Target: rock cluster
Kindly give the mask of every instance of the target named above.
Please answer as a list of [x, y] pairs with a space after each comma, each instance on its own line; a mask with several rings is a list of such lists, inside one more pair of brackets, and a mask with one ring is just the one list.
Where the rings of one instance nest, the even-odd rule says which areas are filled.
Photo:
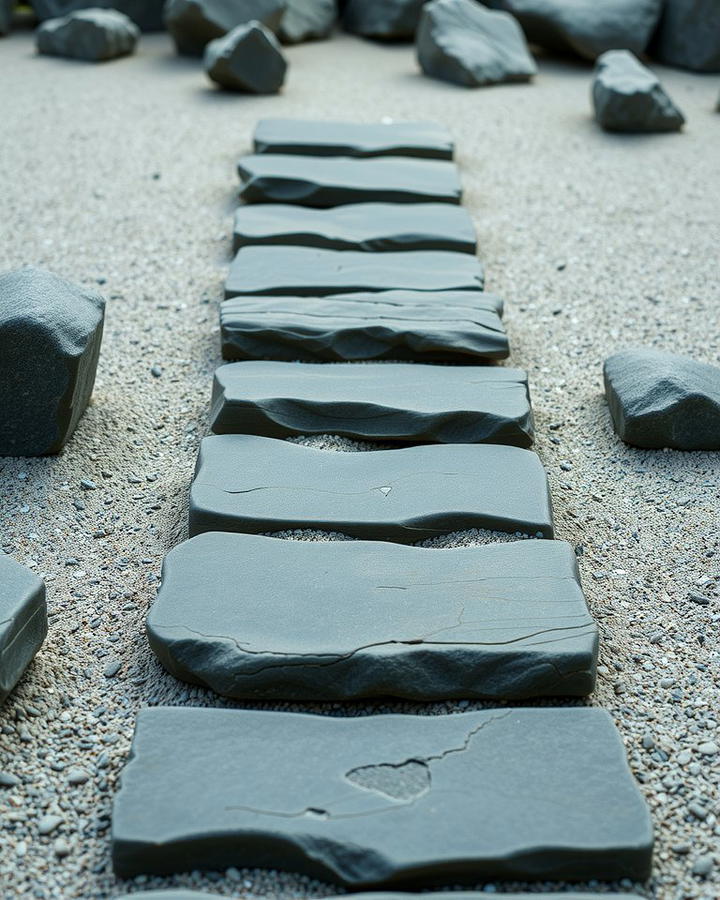
[[61, 17], [75, 11], [92, 7], [117, 10], [127, 16], [144, 32], [151, 32], [163, 30], [163, 9], [165, 0], [31, 0], [30, 4], [38, 18], [42, 21], [47, 19]]
[[36, 33], [37, 53], [96, 62], [106, 61], [133, 53], [140, 35], [140, 30], [129, 17], [113, 9], [91, 8], [77, 11], [60, 18], [50, 19], [42, 23]]
[[181, 54], [193, 56], [202, 56], [207, 45], [212, 41], [225, 35], [237, 27], [255, 21], [275, 32], [279, 29], [286, 7], [286, 0], [167, 0], [164, 12], [165, 24], [176, 45], [177, 51]]

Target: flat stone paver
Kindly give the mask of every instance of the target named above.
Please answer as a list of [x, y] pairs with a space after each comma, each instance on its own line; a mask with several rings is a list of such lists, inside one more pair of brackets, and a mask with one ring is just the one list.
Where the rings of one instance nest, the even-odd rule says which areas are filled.
[[412, 365], [407, 363], [382, 363], [325, 365], [268, 361], [245, 361], [222, 365], [215, 371], [210, 425], [215, 434], [246, 433], [277, 437], [330, 433], [363, 440], [452, 443], [497, 443], [525, 447], [532, 445], [534, 430], [526, 373], [519, 369], [501, 367]]
[[237, 169], [241, 182], [240, 198], [249, 203], [280, 203], [316, 207], [334, 207], [339, 205], [366, 202], [399, 203], [438, 202], [459, 204], [462, 192], [458, 171], [453, 161], [391, 158], [374, 159], [330, 158], [269, 153], [249, 155], [240, 159]]
[[278, 203], [242, 205], [235, 213], [233, 241], [235, 250], [251, 245], [295, 245], [327, 249], [378, 252], [417, 250], [443, 250], [475, 254], [477, 245], [475, 230], [470, 215], [464, 207], [446, 203], [357, 203], [325, 209]]
[[30, 570], [5, 554], [0, 553], [0, 704], [6, 699], [41, 646], [47, 634], [48, 626], [45, 586], [43, 580]]
[[648, 810], [629, 769], [623, 744], [609, 714], [598, 708], [508, 708], [438, 716], [384, 715], [347, 718], [271, 711], [159, 707], [139, 711], [132, 750], [114, 806], [112, 830], [113, 864], [119, 877], [248, 866], [291, 870], [356, 889], [418, 887], [494, 879], [531, 880], [645, 879], [651, 873], [652, 829]]
[[565, 542], [532, 540], [441, 550], [362, 541], [293, 541], [253, 535], [210, 532], [195, 537], [171, 550], [164, 560], [162, 586], [146, 622], [151, 647], [165, 667], [179, 679], [204, 685], [229, 698], [336, 701], [387, 695], [422, 701], [455, 698], [523, 699], [540, 696], [587, 696], [594, 687], [598, 643], [597, 630], [583, 595], [573, 548]]
[[253, 435], [218, 435], [203, 439], [190, 498], [190, 535], [211, 531], [264, 533], [295, 529], [318, 529], [370, 540], [385, 540], [408, 544], [451, 532], [476, 528], [553, 537], [552, 512], [546, 473], [535, 452], [500, 445], [439, 445], [356, 453], [327, 451]]
[[464, 362], [507, 358], [509, 354], [508, 338], [500, 317], [493, 311], [446, 305], [401, 306], [379, 300], [375, 302], [346, 300], [353, 294], [332, 298], [234, 297], [220, 304], [220, 320], [223, 357], [228, 360], [262, 359], [311, 362], [336, 361], [394, 360]]
[[427, 122], [363, 123], [280, 118], [260, 119], [254, 135], [254, 149], [256, 153], [295, 154], [323, 156], [369, 157], [392, 156], [452, 159], [454, 151], [454, 143], [448, 130], [440, 124]]

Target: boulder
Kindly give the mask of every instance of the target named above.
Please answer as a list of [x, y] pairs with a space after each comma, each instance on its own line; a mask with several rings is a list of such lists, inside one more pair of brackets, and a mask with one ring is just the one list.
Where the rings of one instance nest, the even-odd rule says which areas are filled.
[[420, 66], [426, 75], [460, 85], [472, 87], [498, 83], [528, 81], [536, 72], [536, 66], [528, 50], [522, 31], [516, 21], [505, 12], [488, 10], [471, 0], [434, 0], [424, 7], [417, 36], [417, 55]]
[[78, 10], [63, 17], [44, 21], [36, 31], [37, 53], [95, 62], [106, 61], [133, 53], [140, 35], [140, 30], [130, 18], [116, 10], [97, 8]]
[[307, 41], [328, 38], [337, 19], [337, 9], [336, 0], [288, 0], [287, 7], [280, 24], [279, 37], [284, 44], [295, 44]]
[[194, 56], [203, 56], [205, 48], [209, 42], [223, 36], [238, 26], [254, 21], [261, 23], [275, 32], [279, 29], [286, 6], [286, 0], [167, 0], [164, 15], [166, 27], [175, 42], [178, 53]]
[[626, 443], [645, 448], [670, 448], [684, 450], [720, 450], [720, 368], [672, 353], [649, 349], [635, 349], [620, 352], [607, 359], [604, 366], [605, 391], [616, 433]]
[[651, 47], [651, 54], [663, 63], [701, 72], [720, 72], [720, 2], [716, 0], [665, 0], [662, 17]]
[[0, 456], [38, 456], [58, 452], [72, 434], [91, 396], [102, 337], [104, 314], [104, 299], [76, 286], [49, 272], [35, 267], [28, 267], [0, 274]]
[[205, 49], [204, 66], [208, 77], [223, 88], [257, 94], [277, 93], [283, 85], [287, 68], [287, 64], [278, 40], [272, 32], [259, 22], [253, 21], [236, 27], [226, 35], [210, 42]]
[[0, 553], [0, 703], [2, 703], [16, 684], [44, 641], [48, 627], [44, 581], [29, 569], [4, 554]]
[[0, 0], [0, 36], [8, 34], [10, 32], [12, 23], [13, 12], [15, 5], [15, 0]]
[[343, 14], [342, 23], [346, 31], [377, 40], [412, 40], [416, 32], [425, 0], [348, 0]]
[[613, 50], [602, 54], [597, 61], [592, 88], [592, 94], [596, 121], [606, 130], [626, 132], [654, 132], [677, 131], [683, 127], [684, 117], [666, 93], [656, 75], [638, 61], [633, 54], [625, 50]]
[[89, 0], [32, 0], [31, 5], [37, 17], [42, 21], [47, 19], [60, 17], [81, 9], [93, 8], [106, 8], [118, 10], [126, 15], [144, 32], [151, 32], [164, 30], [163, 17], [164, 0]]

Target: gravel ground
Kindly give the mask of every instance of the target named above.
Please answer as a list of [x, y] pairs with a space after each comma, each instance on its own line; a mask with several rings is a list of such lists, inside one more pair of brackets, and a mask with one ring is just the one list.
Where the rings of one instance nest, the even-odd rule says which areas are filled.
[[[1, 713], [0, 882], [4, 898], [105, 898], [160, 884], [208, 886], [222, 895], [289, 898], [329, 895], [332, 889], [288, 874], [246, 871], [118, 883], [109, 869], [110, 806], [139, 707], [158, 703], [212, 705], [223, 702], [164, 674], [147, 649], [142, 622], [156, 589], [163, 553], [184, 537], [187, 488], [205, 422], [212, 370], [218, 361], [217, 305], [229, 256], [235, 158], [247, 149], [258, 116], [430, 118], [446, 123], [457, 138], [467, 203], [475, 218], [490, 289], [505, 296], [514, 363], [530, 370], [541, 454], [553, 487], [558, 535], [576, 544], [589, 600], [603, 632], [600, 684], [593, 701], [610, 709], [627, 744], [631, 765], [653, 810], [658, 838], [653, 880], [637, 888], [645, 897], [716, 900], [720, 894], [717, 637], [720, 618], [717, 453], [641, 452], [618, 443], [601, 392], [601, 360], [618, 348], [646, 343], [718, 362], [719, 131], [718, 78], [661, 70], [667, 89], [689, 119], [684, 134], [647, 137], [607, 136], [589, 119], [589, 68], [572, 62], [542, 61], [536, 84], [469, 91], [421, 78], [408, 47], [378, 47], [346, 37], [291, 49], [289, 82], [280, 98], [239, 98], [210, 90], [196, 62], [174, 58], [166, 36], [143, 37], [138, 56], [98, 67], [34, 56], [30, 34], [18, 33], [0, 44], [0, 188], [3, 222], [0, 269], [33, 262], [106, 293], [107, 327], [94, 400], [69, 447], [56, 459], [0, 460], [1, 547], [47, 578], [52, 628], [44, 649]], [[350, 711], [449, 712], [469, 704], [399, 704], [353, 706]], [[455, 535], [454, 543], [488, 539], [486, 535]]]

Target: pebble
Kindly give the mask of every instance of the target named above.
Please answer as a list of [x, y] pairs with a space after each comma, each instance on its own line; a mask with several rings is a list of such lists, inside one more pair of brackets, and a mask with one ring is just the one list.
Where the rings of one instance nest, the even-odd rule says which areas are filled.
[[51, 833], [64, 821], [62, 817], [57, 815], [46, 815], [41, 818], [38, 823], [38, 834], [43, 835], [48, 835]]
[[21, 781], [18, 777], [10, 773], [0, 771], [0, 787], [7, 788], [15, 787], [19, 785]]
[[717, 754], [719, 750], [718, 744], [713, 741], [709, 741], [703, 743], [699, 745], [698, 750], [699, 753], [705, 756], [711, 756]]
[[122, 661], [115, 659], [109, 662], [105, 667], [103, 673], [106, 678], [112, 678], [116, 676], [120, 670], [122, 666]]
[[62, 838], [55, 839], [53, 846], [53, 851], [58, 858], [63, 858], [69, 856], [72, 851], [72, 848], [66, 840]]
[[709, 598], [703, 595], [695, 593], [688, 593], [688, 599], [692, 602], [698, 605], [704, 606], [708, 606], [711, 602]]
[[90, 776], [85, 770], [78, 768], [72, 768], [67, 776], [68, 783], [75, 786], [84, 784], [89, 780]]
[[709, 855], [705, 855], [698, 858], [693, 865], [691, 874], [702, 877], [706, 877], [711, 874], [714, 864], [714, 858]]

